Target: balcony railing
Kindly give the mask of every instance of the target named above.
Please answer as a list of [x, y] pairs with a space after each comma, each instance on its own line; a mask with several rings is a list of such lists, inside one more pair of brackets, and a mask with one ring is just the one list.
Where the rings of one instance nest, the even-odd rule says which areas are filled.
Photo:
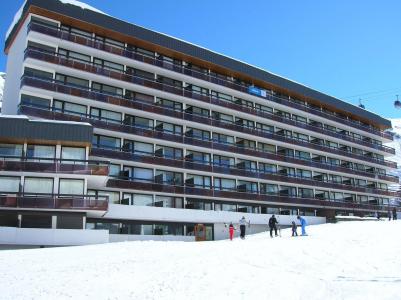
[[179, 65], [167, 62], [152, 56], [147, 56], [136, 52], [125, 47], [119, 47], [115, 45], [105, 44], [99, 41], [77, 33], [68, 32], [58, 27], [32, 21], [28, 26], [28, 31], [33, 31], [48, 35], [104, 51], [163, 68], [216, 84], [231, 88], [239, 91], [277, 103], [320, 116], [373, 134], [392, 140], [393, 138], [391, 134], [378, 130], [369, 125], [366, 125], [361, 122], [343, 117], [334, 113], [328, 113], [312, 106], [306, 105], [296, 102], [289, 97], [279, 96], [267, 93], [266, 97], [256, 95], [249, 92], [249, 85], [240, 84], [210, 74], [197, 71], [183, 65]]
[[219, 190], [212, 187], [204, 188], [195, 187], [191, 185], [171, 185], [148, 182], [142, 180], [138, 181], [114, 179], [109, 179], [107, 185], [107, 186], [112, 188], [141, 190], [145, 191], [162, 192], [196, 196], [201, 196], [221, 198], [227, 198], [239, 200], [251, 200], [285, 205], [289, 206], [294, 205], [308, 205], [316, 207], [327, 208], [368, 210], [371, 211], [387, 211], [393, 207], [392, 205], [382, 204], [373, 205], [375, 204], [351, 202], [327, 199], [326, 200], [313, 198], [303, 198], [294, 196], [272, 195], [254, 192], [243, 192], [231, 190]]
[[32, 158], [17, 156], [0, 156], [0, 171], [31, 172], [54, 173], [62, 173], [88, 175], [96, 175], [107, 176], [109, 172], [109, 162], [105, 161], [85, 160], [61, 159], [32, 157]]
[[82, 195], [54, 194], [47, 194], [39, 193], [35, 194], [31, 193], [20, 193], [0, 192], [0, 208], [34, 209], [53, 209], [68, 210], [99, 211], [107, 211], [108, 207], [108, 196]]
[[[230, 130], [243, 132], [249, 134], [287, 143], [300, 146], [299, 145], [310, 148], [339, 155], [343, 155], [357, 159], [391, 167], [396, 168], [397, 164], [393, 162], [357, 154], [326, 145], [321, 145], [292, 137], [283, 136], [277, 133], [270, 132], [228, 123], [191, 114], [182, 114], [183, 119], [200, 122], [203, 120], [202, 124], [210, 124], [213, 126], [225, 128]], [[151, 104], [141, 103], [113, 95], [111, 95], [91, 90], [93, 89], [67, 85], [54, 80], [34, 77], [31, 77], [24, 75], [21, 80], [21, 86], [26, 85], [61, 93], [95, 100], [129, 107], [136, 107], [140, 106], [144, 110], [149, 110], [152, 112], [166, 112], [169, 110], [160, 106], [148, 107]], [[180, 112], [174, 111], [172, 113], [176, 116]]]
[[279, 122], [317, 132], [334, 137], [343, 139], [361, 145], [389, 153], [395, 154], [395, 150], [392, 148], [358, 139], [346, 134], [341, 134], [325, 128], [301, 122], [275, 114], [261, 111], [239, 105], [235, 103], [217, 98], [209, 95], [200, 95], [193, 92], [189, 92], [185, 89], [167, 85], [162, 83], [126, 73], [115, 69], [111, 70], [103, 68], [97, 64], [74, 58], [70, 58], [60, 54], [39, 49], [32, 47], [28, 47], [25, 52], [25, 57], [27, 57], [66, 66], [84, 71], [111, 77], [114, 78], [119, 77], [119, 79], [137, 84], [143, 83], [144, 86], [152, 86], [158, 89], [189, 97], [216, 105], [225, 107], [247, 113], [252, 115], [259, 116]]
[[328, 180], [315, 180], [310, 177], [305, 177], [287, 174], [283, 174], [278, 172], [262, 172], [256, 169], [251, 170], [247, 169], [239, 168], [235, 166], [231, 166], [214, 164], [211, 162], [199, 162], [184, 158], [179, 159], [175, 159], [167, 157], [163, 157], [150, 153], [135, 152], [135, 153], [125, 151], [122, 149], [112, 149], [99, 146], [94, 146], [92, 149], [91, 155], [99, 157], [107, 157], [127, 161], [132, 161], [149, 164], [185, 169], [186, 171], [191, 170], [228, 175], [247, 177], [251, 179], [257, 179], [270, 180], [282, 183], [291, 183], [311, 186], [311, 188], [316, 187], [337, 189], [341, 190], [375, 194], [383, 196], [394, 196], [399, 195], [392, 190], [386, 189], [370, 188], [342, 183]]
[[20, 105], [19, 111], [20, 113], [48, 119], [83, 122], [88, 122], [92, 124], [96, 127], [144, 136], [173, 141], [180, 143], [216, 149], [229, 152], [243, 154], [255, 157], [259, 157], [278, 161], [291, 163], [319, 168], [334, 171], [347, 173], [374, 178], [376, 177], [383, 180], [387, 180], [393, 182], [398, 182], [398, 178], [394, 176], [376, 174], [369, 172], [319, 162], [316, 162], [311, 159], [307, 160], [278, 154], [259, 151], [258, 149], [249, 149], [231, 144], [226, 144], [211, 140], [201, 140], [196, 138], [183, 135], [177, 135], [166, 132], [163, 132], [149, 128], [137, 127], [130, 125], [113, 122], [109, 122], [105, 120], [94, 120], [83, 114], [79, 115], [73, 115], [61, 112], [54, 108], [29, 106], [25, 105]]

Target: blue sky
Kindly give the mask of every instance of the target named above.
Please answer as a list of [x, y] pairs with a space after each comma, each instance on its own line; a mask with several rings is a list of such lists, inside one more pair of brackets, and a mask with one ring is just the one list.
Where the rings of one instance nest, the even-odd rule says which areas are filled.
[[[401, 1], [345, 0], [329, 1], [313, 0], [295, 1], [279, 1], [267, 0], [253, 1], [227, 0], [209, 0], [195, 1], [181, 0], [171, 1], [85, 0], [85, 2], [117, 18], [180, 38], [243, 61], [296, 81], [354, 104], [361, 98], [367, 109], [389, 118], [401, 118], [401, 111], [393, 108], [396, 93], [401, 95]], [[5, 33], [15, 13], [24, 0], [8, 0], [1, 3], [0, 24], [1, 38], [4, 42]], [[0, 71], [6, 71], [6, 57], [3, 52], [0, 57]]]

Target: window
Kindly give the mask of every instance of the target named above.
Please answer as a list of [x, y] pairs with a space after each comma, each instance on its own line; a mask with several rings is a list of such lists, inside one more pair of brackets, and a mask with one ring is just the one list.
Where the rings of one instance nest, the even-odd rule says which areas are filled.
[[296, 169], [296, 176], [302, 178], [311, 179], [312, 177], [312, 171], [300, 169]]
[[255, 122], [249, 120], [236, 117], [235, 119], [235, 123], [240, 126], [244, 127], [253, 128], [255, 127]]
[[279, 189], [279, 195], [281, 196], [296, 197], [297, 195], [297, 191], [296, 187], [286, 186], [280, 186]]
[[24, 192], [27, 193], [39, 193], [52, 194], [53, 192], [53, 178], [41, 178], [25, 177], [24, 186]]
[[153, 146], [153, 144], [145, 143], [129, 140], [124, 140], [124, 144], [122, 148], [123, 151], [128, 152], [129, 152], [140, 155], [149, 155], [153, 156], [154, 151]]
[[132, 205], [139, 206], [153, 206], [153, 195], [141, 194], [132, 194]]
[[298, 140], [302, 141], [309, 142], [309, 136], [307, 135], [296, 132], [293, 132], [293, 137]]
[[86, 158], [86, 150], [85, 148], [75, 147], [67, 147], [63, 146], [61, 152], [61, 159], [76, 160], [85, 160]]
[[5, 157], [9, 156], [22, 157], [22, 153], [23, 145], [21, 144], [8, 144], [0, 143], [0, 156]]
[[180, 160], [182, 159], [183, 153], [182, 149], [164, 146], [158, 145], [156, 145], [155, 155], [161, 157]]
[[120, 165], [116, 164], [110, 164], [109, 167], [109, 176], [116, 177], [120, 175], [121, 168]]
[[168, 171], [156, 170], [155, 181], [157, 183], [173, 185], [182, 185], [183, 183], [183, 174], [181, 173]]
[[259, 130], [272, 133], [274, 132], [274, 126], [272, 126], [260, 123], [256, 123], [256, 128]]
[[144, 118], [126, 114], [123, 122], [124, 124], [133, 126], [146, 129], [153, 129], [153, 120], [151, 119]]
[[121, 145], [121, 140], [118, 138], [111, 137], [94, 134], [92, 142], [93, 146], [100, 148], [107, 148], [116, 149], [120, 149]]
[[186, 112], [190, 114], [193, 114], [205, 117], [210, 117], [210, 111], [206, 109], [189, 105], [187, 105]]
[[37, 23], [51, 27], [58, 27], [58, 24], [55, 22], [50, 21], [50, 20], [34, 16], [31, 16], [31, 21], [34, 21], [32, 22]]
[[298, 188], [298, 196], [302, 198], [314, 198], [313, 189], [302, 188]]
[[233, 179], [218, 178], [214, 178], [214, 189], [218, 190], [227, 191], [231, 191], [236, 190], [236, 181]]
[[262, 183], [260, 185], [260, 193], [270, 195], [277, 195], [279, 191], [278, 185], [274, 184], [270, 184]]
[[153, 182], [153, 169], [142, 168], [129, 166], [124, 166], [122, 170], [127, 171], [128, 178], [125, 179], [133, 179], [134, 181], [149, 182]]
[[203, 188], [211, 189], [211, 177], [209, 176], [204, 176], [191, 174], [187, 174], [186, 185], [189, 186]]
[[28, 145], [27, 148], [27, 157], [30, 158], [43, 158], [54, 159], [55, 157], [55, 146], [35, 145]]
[[270, 164], [266, 163], [259, 163], [259, 171], [265, 173], [277, 173], [277, 165]]
[[205, 140], [209, 141], [210, 139], [210, 132], [208, 131], [198, 129], [187, 127], [186, 136], [192, 137], [198, 139]]
[[67, 59], [71, 59], [86, 62], [91, 62], [91, 56], [82, 54], [80, 53], [69, 50], [63, 49], [64, 48], [59, 48], [58, 51], [59, 56]]
[[236, 143], [237, 146], [249, 149], [256, 149], [256, 142], [254, 141], [241, 138], [237, 138]]
[[212, 118], [216, 120], [218, 120], [224, 122], [233, 123], [233, 116], [214, 111], [212, 111]]
[[154, 206], [159, 207], [178, 208], [183, 208], [183, 198], [178, 197], [164, 196], [157, 195], [155, 198]]
[[75, 28], [66, 25], [62, 25], [61, 28], [62, 30], [70, 33], [76, 35], [82, 36], [86, 38], [92, 38], [92, 33], [90, 32]]
[[0, 176], [0, 192], [7, 192], [14, 193], [19, 192], [20, 188], [20, 177], [14, 177], [4, 176]]
[[269, 113], [273, 113], [273, 108], [263, 105], [256, 103], [255, 104], [255, 109], [263, 112]]
[[38, 78], [47, 79], [53, 79], [53, 73], [48, 72], [31, 68], [27, 67], [25, 67], [24, 71], [24, 75], [26, 76]]
[[250, 108], [252, 109], [253, 107], [253, 102], [242, 99], [235, 97], [234, 98], [234, 102], [239, 105]]
[[203, 96], [208, 96], [209, 94], [209, 90], [205, 88], [191, 84], [188, 84], [186, 83], [185, 89], [193, 93], [199, 94]]
[[205, 153], [193, 151], [191, 150], [187, 150], [187, 152], [186, 159], [190, 161], [206, 164], [209, 164], [211, 159], [211, 155], [209, 153]]
[[110, 61], [105, 60], [98, 58], [94, 58], [94, 64], [102, 68], [114, 71], [123, 72], [124, 72], [124, 65], [115, 63]]
[[252, 182], [246, 181], [238, 180], [237, 187], [237, 191], [242, 192], [253, 193], [257, 193], [258, 191], [258, 185], [256, 182]]
[[149, 80], [154, 81], [155, 77], [153, 73], [148, 72], [141, 70], [129, 67], [126, 68], [126, 73], [135, 77], [139, 77], [144, 79], [148, 79]]
[[96, 34], [95, 40], [98, 42], [105, 44], [122, 48], [125, 48], [125, 44], [126, 43], [122, 42], [112, 39], [108, 38], [97, 35]]
[[24, 94], [21, 94], [21, 105], [33, 106], [38, 107], [49, 108], [50, 106], [50, 101], [51, 100], [42, 98]]
[[59, 194], [77, 195], [81, 195], [84, 194], [84, 180], [80, 179], [61, 179], [60, 177], [59, 184]]
[[98, 91], [102, 93], [113, 95], [122, 96], [123, 94], [123, 89], [121, 88], [116, 87], [108, 85], [95, 82], [92, 82], [92, 88], [94, 91]]
[[150, 95], [145, 94], [133, 91], [125, 89], [125, 98], [133, 100], [137, 100], [146, 102], [150, 102], [153, 103], [154, 101], [154, 97]]
[[264, 152], [272, 153], [276, 153], [276, 147], [275, 145], [267, 144], [259, 142], [258, 145], [258, 150]]
[[56, 81], [58, 81], [58, 82], [66, 85], [70, 85], [80, 87], [88, 88], [89, 86], [89, 81], [75, 77], [65, 75], [61, 74], [56, 74]]
[[254, 172], [255, 171], [257, 170], [256, 166], [256, 162], [254, 161], [238, 159], [237, 164], [237, 168]]
[[296, 158], [306, 160], [310, 160], [311, 156], [310, 158], [310, 154], [311, 153], [302, 151], [296, 150], [295, 151], [295, 156]]
[[292, 119], [296, 121], [297, 122], [303, 123], [305, 124], [307, 123], [307, 119], [308, 118], [297, 115], [293, 114], [292, 117]]
[[100, 197], [107, 196], [109, 201], [109, 203], [116, 204], [120, 204], [120, 193], [118, 192], [108, 191], [104, 191], [88, 190], [88, 195], [95, 195], [96, 197]]
[[170, 123], [160, 121], [156, 121], [156, 125], [155, 128], [156, 130], [164, 132], [173, 134], [180, 135], [182, 134], [182, 126]]
[[232, 96], [231, 96], [227, 94], [225, 94], [220, 92], [212, 91], [211, 92], [212, 97], [217, 98], [224, 101], [228, 101], [232, 102], [233, 101]]
[[173, 110], [182, 111], [183, 107], [183, 105], [182, 103], [170, 100], [162, 99], [157, 97], [156, 102], [157, 105], [172, 109]]
[[233, 136], [223, 135], [225, 134], [215, 133], [214, 131], [213, 136], [213, 141], [219, 143], [230, 144], [234, 144], [234, 138]]
[[157, 81], [163, 84], [169, 85], [178, 88], [182, 88], [182, 81], [180, 81], [170, 78], [159, 75], [157, 75]]
[[195, 199], [187, 198], [185, 208], [188, 209], [204, 210], [208, 211], [212, 210], [212, 202], [206, 201], [202, 199]]
[[90, 117], [94, 119], [103, 120], [108, 122], [117, 123], [121, 123], [122, 118], [122, 114], [118, 112], [115, 112], [108, 110], [96, 108], [91, 107], [90, 113]]
[[53, 110], [57, 112], [61, 112], [66, 114], [82, 116], [86, 116], [87, 111], [87, 107], [83, 105], [67, 102], [54, 99], [53, 104]]
[[213, 164], [219, 166], [229, 167], [233, 167], [235, 164], [235, 160], [233, 157], [229, 157], [220, 155], [213, 155]]

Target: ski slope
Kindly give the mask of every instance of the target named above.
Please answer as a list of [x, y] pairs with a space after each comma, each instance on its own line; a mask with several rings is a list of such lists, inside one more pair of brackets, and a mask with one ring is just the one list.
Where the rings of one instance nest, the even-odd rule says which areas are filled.
[[175, 242], [132, 242], [74, 247], [0, 251], [0, 299], [226, 299], [390, 299], [401, 299], [401, 221], [356, 221], [336, 224], [327, 224], [307, 227], [310, 236], [291, 238], [289, 230], [282, 230], [282, 238], [270, 238], [266, 233], [250, 236], [245, 240], [223, 241], [195, 243]]

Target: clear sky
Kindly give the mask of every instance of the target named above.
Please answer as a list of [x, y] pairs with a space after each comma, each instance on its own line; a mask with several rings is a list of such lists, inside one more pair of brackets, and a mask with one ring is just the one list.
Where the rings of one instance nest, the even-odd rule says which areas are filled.
[[[186, 40], [226, 55], [246, 62], [301, 83], [354, 104], [361, 98], [367, 109], [389, 118], [401, 118], [401, 110], [394, 109], [393, 104], [397, 94], [401, 94], [401, 0], [338, 0], [334, 1], [310, 0], [283, 0], [279, 1], [267, 0], [252, 1], [234, 0], [186, 0], [166, 1], [160, 0], [150, 1], [128, 0], [83, 0], [87, 3], [117, 18]], [[0, 31], [2, 42], [13, 16], [24, 0], [5, 0], [1, 2], [0, 19]], [[0, 71], [5, 71], [6, 58], [3, 52], [0, 57]]]

